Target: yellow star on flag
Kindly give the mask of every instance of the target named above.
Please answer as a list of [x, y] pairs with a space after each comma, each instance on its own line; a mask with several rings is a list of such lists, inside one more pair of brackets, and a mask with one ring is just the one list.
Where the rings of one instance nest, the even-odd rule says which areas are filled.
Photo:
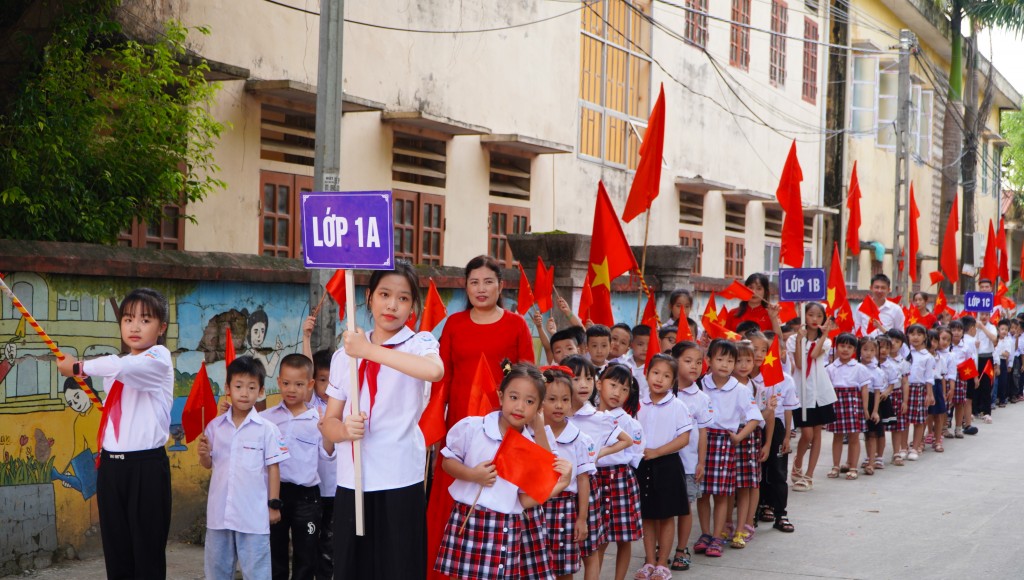
[[718, 316], [716, 312], [712, 309], [710, 309], [704, 316], [704, 318], [712, 322], [717, 322], [718, 320]]
[[834, 287], [828, 287], [827, 290], [827, 301], [829, 308], [833, 308], [834, 306], [836, 290]]
[[837, 320], [843, 321], [847, 319], [847, 314], [845, 310], [841, 310], [837, 316], [836, 315]]
[[606, 256], [602, 263], [599, 264], [591, 263], [591, 267], [593, 268], [595, 274], [592, 283], [592, 287], [596, 287], [602, 285], [610, 290], [610, 283], [608, 261]]
[[764, 359], [763, 364], [767, 364], [769, 366], [774, 367], [774, 365], [778, 360], [771, 351], [769, 352]]

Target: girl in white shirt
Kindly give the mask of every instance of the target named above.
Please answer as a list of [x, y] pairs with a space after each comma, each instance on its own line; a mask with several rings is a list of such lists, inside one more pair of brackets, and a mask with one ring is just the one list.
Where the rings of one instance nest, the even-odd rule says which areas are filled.
[[907, 407], [908, 423], [914, 426], [913, 443], [907, 458], [915, 462], [923, 451], [924, 441], [924, 429], [927, 416], [926, 411], [928, 406], [934, 403], [933, 391], [935, 359], [927, 349], [927, 331], [922, 325], [914, 324], [907, 329], [907, 337], [912, 351], [909, 356], [911, 364], [908, 381], [910, 390]]
[[[339, 577], [376, 579], [424, 577], [426, 573], [424, 476], [426, 447], [417, 423], [424, 409], [423, 383], [442, 380], [444, 373], [437, 340], [428, 332], [415, 333], [405, 325], [412, 313], [421, 304], [417, 274], [408, 263], [398, 262], [392, 271], [374, 271], [368, 283], [366, 303], [375, 325], [369, 335], [360, 329], [343, 333], [344, 348], [337, 351], [331, 361], [327, 410], [319, 425], [326, 440], [341, 444], [337, 446], [337, 485], [334, 519], [334, 569]], [[404, 526], [368, 525], [366, 536], [355, 535], [353, 442], [361, 439], [364, 494], [364, 517], [367, 522], [402, 521]], [[360, 413], [354, 415], [350, 401], [350, 364], [358, 365]], [[402, 551], [407, 557], [394, 557]]]
[[948, 405], [947, 401], [951, 401], [956, 375], [955, 360], [951, 351], [952, 334], [948, 328], [942, 328], [937, 331], [931, 330], [928, 335], [935, 331], [939, 340], [935, 354], [937, 362], [935, 373], [936, 381], [933, 393], [934, 402], [928, 409], [928, 424], [933, 439], [932, 444], [935, 452], [944, 452], [943, 443], [946, 426]]
[[[707, 448], [707, 428], [711, 421], [710, 399], [699, 387], [696, 381], [700, 378], [704, 358], [702, 350], [694, 341], [680, 341], [671, 349], [678, 366], [676, 397], [682, 401], [689, 411], [695, 431], [691, 431], [689, 442], [680, 452], [684, 469], [688, 499], [691, 506], [690, 514], [679, 516], [677, 527], [677, 549], [670, 569], [675, 570], [688, 570], [691, 563], [691, 555], [688, 548], [693, 519], [692, 505], [701, 497], [701, 486], [704, 474], [704, 464]], [[699, 503], [697, 506], [701, 537], [710, 542], [711, 519], [708, 505]]]
[[[800, 327], [787, 341], [787, 352], [792, 356], [796, 390], [801, 402], [801, 409], [794, 410], [794, 424], [802, 430], [794, 459], [791, 475], [795, 492], [813, 490], [813, 476], [822, 446], [822, 428], [836, 419], [833, 405], [837, 399], [829, 376], [825, 369], [827, 362], [826, 356], [832, 345], [828, 335], [835, 327], [834, 319], [826, 318], [825, 308], [819, 303], [813, 302], [805, 306], [805, 325]], [[803, 469], [805, 456], [808, 452], [807, 469]]]
[[[854, 359], [858, 344], [856, 336], [850, 333], [842, 333], [836, 339], [836, 360], [826, 368], [836, 393], [835, 413], [836, 419], [826, 427], [832, 434], [832, 444], [833, 466], [826, 477], [838, 478], [841, 473], [846, 473], [846, 480], [855, 480], [859, 477], [857, 469], [860, 452], [860, 433], [864, 432], [866, 426], [865, 417], [868, 413], [868, 391], [871, 380], [867, 370]], [[848, 441], [847, 463], [841, 463], [844, 435]], [[865, 474], [873, 475], [873, 466], [869, 464], [865, 469]]]
[[870, 378], [867, 411], [865, 415], [866, 427], [864, 433], [865, 438], [866, 456], [861, 466], [867, 474], [872, 475], [875, 469], [884, 469], [883, 457], [885, 442], [885, 433], [882, 414], [882, 402], [887, 386], [885, 372], [879, 365], [877, 354], [879, 349], [876, 339], [871, 337], [864, 337], [859, 340], [857, 359], [866, 369]]

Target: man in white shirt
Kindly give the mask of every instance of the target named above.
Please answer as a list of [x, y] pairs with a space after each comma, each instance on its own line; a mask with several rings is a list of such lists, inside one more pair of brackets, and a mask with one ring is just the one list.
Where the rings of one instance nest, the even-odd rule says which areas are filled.
[[872, 320], [858, 310], [854, 312], [856, 326], [860, 328], [867, 336], [876, 336], [893, 328], [903, 331], [905, 327], [905, 318], [902, 308], [897, 304], [891, 302], [887, 299], [891, 289], [890, 279], [884, 274], [879, 273], [872, 278], [871, 282], [869, 299], [873, 300], [879, 311], [879, 317]]

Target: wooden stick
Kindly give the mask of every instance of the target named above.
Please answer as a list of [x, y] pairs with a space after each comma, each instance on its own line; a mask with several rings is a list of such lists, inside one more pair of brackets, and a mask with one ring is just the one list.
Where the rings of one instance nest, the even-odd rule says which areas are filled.
[[646, 213], [644, 242], [642, 252], [642, 256], [640, 268], [641, 292], [638, 298], [635, 320], [635, 325], [640, 323], [641, 302], [643, 301], [645, 293], [645, 284], [643, 279], [644, 277], [646, 261], [650, 220], [650, 208], [649, 206]]
[[[801, 404], [802, 420], [805, 424], [807, 420], [807, 414], [806, 383], [809, 369], [803, 368], [798, 370], [804, 373], [804, 376], [801, 381], [801, 390], [800, 394]], [[801, 312], [800, 324], [806, 326], [806, 302], [801, 302]], [[811, 363], [805, 359], [804, 364], [805, 366]], [[797, 356], [803, 356], [802, 353], [797, 353]], [[819, 328], [819, 336], [822, 332]], [[821, 336], [817, 339], [821, 341]], [[803, 344], [801, 344], [801, 349], [802, 351]]]
[[[323, 295], [314, 309], [311, 314], [312, 317], [316, 318], [318, 315], [324, 303], [328, 293], [325, 288]], [[346, 278], [348, 277], [346, 274]]]
[[478, 502], [480, 496], [482, 492], [483, 486], [481, 485], [476, 495], [469, 511], [465, 519], [461, 525], [458, 531], [458, 535], [461, 536], [464, 531], [465, 527], [472, 515]]
[[[356, 536], [364, 536], [364, 506], [362, 468], [361, 459], [361, 441], [357, 440], [352, 442], [353, 448], [355, 517]], [[351, 272], [347, 272], [345, 277], [346, 291], [346, 316], [347, 332], [355, 332], [355, 275]], [[359, 405], [360, 398], [358, 376], [358, 367], [356, 359], [350, 356], [349, 365], [350, 375], [349, 399], [352, 406], [352, 413], [358, 414], [360, 410]]]

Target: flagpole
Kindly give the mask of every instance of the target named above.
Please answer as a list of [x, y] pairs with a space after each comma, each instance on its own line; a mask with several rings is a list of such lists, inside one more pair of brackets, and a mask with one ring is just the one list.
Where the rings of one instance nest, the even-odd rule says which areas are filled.
[[318, 303], [311, 313], [312, 317], [316, 318], [328, 294], [328, 293], [325, 289]]
[[[804, 376], [800, 382], [801, 387], [800, 398], [801, 402], [802, 422], [806, 424], [807, 418], [807, 410], [808, 408], [806, 396], [806, 382], [808, 374], [808, 369], [797, 369], [803, 371]], [[806, 302], [801, 302], [800, 323], [806, 327]], [[797, 353], [797, 356], [803, 357], [802, 353]], [[804, 365], [809, 364], [805, 358]], [[819, 334], [822, 332], [819, 328]], [[803, 346], [801, 342], [801, 350]], [[820, 335], [818, 340], [821, 340]]]
[[645, 271], [646, 259], [648, 244], [648, 240], [650, 220], [650, 208], [649, 206], [646, 212], [644, 242], [642, 252], [642, 256], [640, 270], [641, 286], [641, 290], [638, 296], [637, 306], [635, 320], [635, 324], [639, 324], [640, 322], [641, 303], [645, 294], [644, 289], [645, 284], [643, 280]]
[[[354, 479], [355, 520], [356, 536], [364, 535], [362, 462], [361, 461], [361, 440], [352, 441], [353, 455]], [[346, 315], [347, 332], [355, 332], [355, 275], [349, 271], [345, 276], [346, 294]], [[358, 365], [355, 357], [350, 356], [349, 365], [350, 374], [349, 383], [349, 400], [352, 406], [352, 413], [360, 414], [359, 401]]]

